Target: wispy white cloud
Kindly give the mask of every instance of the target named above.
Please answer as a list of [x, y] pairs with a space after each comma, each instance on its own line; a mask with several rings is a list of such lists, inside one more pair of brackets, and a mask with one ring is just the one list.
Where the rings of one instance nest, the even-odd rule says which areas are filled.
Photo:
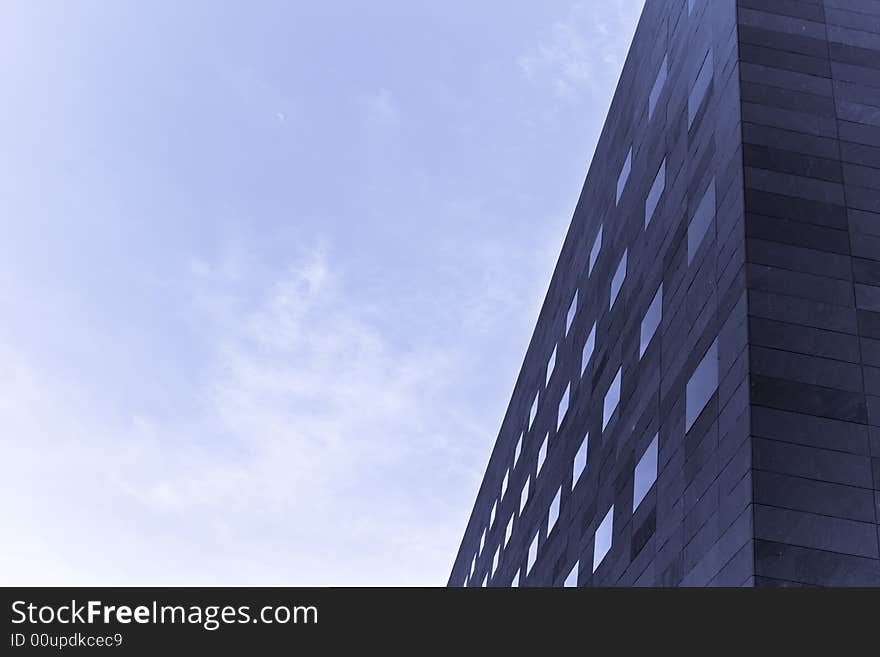
[[585, 90], [589, 92], [606, 86], [608, 77], [616, 78], [628, 48], [628, 40], [620, 36], [630, 33], [644, 4], [643, 0], [609, 0], [601, 3], [578, 2], [573, 4], [566, 16], [554, 23], [541, 40], [520, 58], [519, 65], [527, 79], [535, 83], [549, 83], [559, 97], [569, 97]]

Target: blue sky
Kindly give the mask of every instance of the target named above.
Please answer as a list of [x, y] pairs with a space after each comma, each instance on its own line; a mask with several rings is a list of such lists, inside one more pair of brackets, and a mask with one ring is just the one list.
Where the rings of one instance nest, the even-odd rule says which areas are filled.
[[4, 584], [88, 584], [441, 585], [447, 578], [593, 151], [642, 3], [638, 0], [446, 3], [375, 2], [10, 1], [0, 4], [0, 458], [0, 581]]

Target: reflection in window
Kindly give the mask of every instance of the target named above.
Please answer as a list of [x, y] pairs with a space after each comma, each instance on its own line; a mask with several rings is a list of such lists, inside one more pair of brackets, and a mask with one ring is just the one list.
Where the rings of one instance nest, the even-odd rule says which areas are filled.
[[557, 491], [557, 492], [550, 506], [548, 517], [547, 533], [548, 537], [550, 533], [555, 526], [559, 516], [561, 493], [561, 486]]
[[709, 88], [713, 78], [713, 69], [714, 65], [711, 47], [705, 58], [688, 98], [688, 127], [690, 128], [700, 108]]
[[584, 437], [574, 459], [573, 470], [573, 481], [572, 488], [576, 485], [580, 477], [586, 468], [588, 451], [589, 433], [587, 433]]
[[598, 231], [591, 248], [588, 272], [588, 276], [591, 274], [601, 249], [602, 243], [603, 228], [600, 224]]
[[611, 283], [609, 302], [609, 309], [613, 307], [619, 292], [622, 286], [626, 276], [627, 260], [627, 250], [625, 249], [619, 262]]
[[526, 572], [528, 576], [536, 560], [538, 548], [539, 533], [536, 532], [529, 549], [527, 567]]
[[555, 369], [557, 349], [557, 347], [555, 344], [553, 351], [548, 362], [546, 373], [546, 379], [545, 384], [550, 381], [552, 374]]
[[692, 262], [693, 258], [704, 239], [712, 222], [715, 217], [716, 211], [715, 181], [713, 177], [710, 183], [690, 221], [688, 227], [688, 241], [687, 256], [688, 266]]
[[619, 368], [612, 382], [607, 391], [604, 399], [603, 416], [603, 432], [606, 427], [610, 419], [618, 405], [620, 397], [621, 375], [621, 368]]
[[611, 506], [595, 532], [594, 547], [593, 572], [595, 572], [612, 546], [613, 532], [613, 517], [614, 505]]
[[632, 146], [630, 146], [628, 153], [620, 171], [617, 183], [616, 196], [616, 204], [619, 203], [620, 198], [625, 188], [631, 170], [632, 158]]
[[656, 480], [658, 467], [658, 436], [656, 433], [651, 442], [635, 467], [634, 480], [633, 505], [633, 513], [636, 510]]
[[718, 387], [718, 361], [717, 338], [711, 345], [694, 371], [686, 386], [685, 433], [689, 430]]
[[649, 96], [649, 108], [648, 121], [650, 121], [653, 115], [656, 106], [663, 89], [668, 75], [668, 56], [665, 55], [662, 62]]
[[641, 323], [640, 330], [640, 338], [639, 359], [643, 356], [660, 323], [662, 316], [662, 293], [663, 287], [661, 283]]
[[578, 304], [578, 291], [576, 290], [573, 298], [570, 304], [569, 309], [567, 314], [566, 323], [565, 335], [567, 336], [574, 319], [577, 310]]
[[564, 582], [563, 587], [577, 587], [578, 574], [579, 568], [579, 560], [573, 566], [570, 571]]
[[596, 322], [594, 322], [584, 345], [582, 353], [582, 365], [581, 374], [583, 375], [592, 356], [595, 346]]
[[655, 177], [645, 202], [645, 219], [644, 224], [646, 228], [651, 220], [665, 188], [666, 166], [666, 159], [664, 158]]
[[549, 433], [548, 431], [539, 449], [538, 455], [537, 466], [536, 474], [540, 474], [543, 464], [546, 458], [547, 452]]
[[557, 416], [557, 430], [567, 414], [569, 407], [571, 384], [569, 383], [564, 392], [559, 404]]

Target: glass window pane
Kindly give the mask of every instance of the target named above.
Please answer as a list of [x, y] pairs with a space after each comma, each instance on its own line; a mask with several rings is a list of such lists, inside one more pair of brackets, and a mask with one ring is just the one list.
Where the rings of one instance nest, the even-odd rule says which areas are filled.
[[631, 170], [632, 158], [632, 147], [631, 145], [620, 171], [617, 183], [616, 198], [616, 204], [619, 203], [620, 198], [624, 190]]
[[619, 368], [612, 382], [607, 391], [604, 399], [603, 418], [603, 432], [619, 403], [620, 394], [621, 376], [621, 368]]
[[602, 243], [603, 227], [600, 225], [595, 239], [591, 248], [588, 271], [588, 275], [590, 275], [593, 269], [601, 249]]
[[522, 442], [524, 433], [522, 431], [517, 442], [515, 449], [514, 458], [514, 468], [517, 463], [521, 453]]
[[665, 55], [652, 87], [649, 98], [649, 109], [648, 120], [650, 121], [652, 117], [658, 101], [666, 82], [668, 71], [668, 56]]
[[557, 432], [568, 411], [570, 395], [571, 384], [565, 388], [564, 393], [559, 405], [557, 417]]
[[528, 500], [529, 494], [529, 478], [527, 478], [521, 493], [520, 509], [520, 513], [521, 513], [525, 505]]
[[690, 128], [696, 115], [700, 108], [712, 81], [714, 69], [713, 57], [711, 47], [705, 58], [688, 98], [688, 127]]
[[554, 527], [558, 519], [559, 515], [561, 495], [561, 486], [557, 491], [557, 492], [550, 506], [548, 518], [547, 534], [548, 536]]
[[609, 309], [613, 307], [619, 292], [622, 286], [626, 276], [627, 260], [627, 250], [625, 249], [619, 262], [611, 283], [609, 302]]
[[687, 261], [689, 266], [711, 225], [716, 213], [715, 181], [714, 177], [710, 182], [708, 187], [701, 200], [688, 226], [688, 238]]
[[717, 342], [716, 338], [694, 371], [686, 386], [686, 415], [685, 432], [688, 431], [718, 387], [718, 363]]
[[666, 159], [664, 158], [656, 174], [645, 203], [645, 219], [644, 224], [646, 228], [651, 220], [665, 188], [666, 166]]
[[662, 291], [663, 287], [661, 283], [641, 323], [640, 330], [640, 342], [639, 359], [643, 356], [661, 321], [662, 317]]
[[538, 543], [539, 535], [540, 534], [536, 533], [529, 548], [527, 568], [527, 574], [529, 574], [536, 560], [538, 549]]
[[613, 515], [614, 507], [612, 504], [596, 531], [595, 535], [594, 544], [593, 572], [594, 573], [612, 546], [613, 534]]
[[587, 433], [584, 437], [580, 446], [575, 456], [573, 467], [573, 487], [578, 481], [585, 469], [587, 464], [589, 433]]
[[566, 587], [577, 587], [577, 583], [579, 570], [579, 560], [573, 566], [565, 580], [563, 586]]
[[536, 393], [530, 411], [528, 428], [531, 429], [533, 423], [536, 415], [538, 403], [538, 393]]
[[505, 473], [504, 477], [502, 481], [501, 491], [500, 498], [503, 499], [506, 490], [509, 477], [510, 470], [508, 469]]
[[582, 366], [581, 375], [585, 371], [593, 353], [595, 346], [596, 323], [594, 323], [584, 345], [582, 355]]
[[514, 578], [511, 584], [511, 587], [519, 587], [520, 577], [520, 570], [518, 570], [514, 577]]
[[566, 327], [565, 332], [566, 336], [567, 336], [577, 311], [578, 303], [578, 291], [576, 290], [573, 298], [570, 304], [566, 320]]
[[546, 458], [548, 443], [549, 431], [545, 436], [544, 440], [539, 448], [537, 464], [537, 474], [540, 474], [541, 469], [544, 462]]
[[634, 478], [633, 511], [635, 511], [656, 480], [657, 476], [658, 460], [658, 436], [656, 433], [651, 442], [637, 464], [635, 469]]
[[489, 525], [490, 529], [493, 526], [496, 512], [497, 505], [497, 501], [493, 503], [493, 505], [491, 509]]

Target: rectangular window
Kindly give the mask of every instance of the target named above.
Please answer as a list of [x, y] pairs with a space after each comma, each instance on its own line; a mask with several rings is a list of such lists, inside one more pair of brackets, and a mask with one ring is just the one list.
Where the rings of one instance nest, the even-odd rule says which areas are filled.
[[616, 204], [618, 203], [625, 188], [631, 170], [632, 158], [632, 147], [631, 145], [620, 171], [617, 183], [616, 196]]
[[590, 276], [601, 249], [603, 234], [603, 228], [600, 224], [598, 231], [591, 248], [589, 261], [588, 276]]
[[523, 509], [527, 502], [529, 497], [529, 478], [527, 478], [521, 493], [520, 509], [520, 513], [522, 513]]
[[651, 442], [635, 467], [634, 478], [633, 507], [633, 513], [637, 508], [657, 479], [658, 463], [658, 436], [656, 433]]
[[580, 446], [575, 456], [573, 466], [573, 482], [572, 487], [574, 488], [585, 469], [587, 464], [589, 433], [587, 433], [584, 437]]
[[616, 270], [611, 282], [609, 302], [609, 310], [613, 308], [614, 304], [626, 277], [627, 259], [627, 250], [625, 249], [619, 262]]
[[528, 555], [527, 570], [526, 568], [527, 575], [530, 574], [532, 567], [533, 567], [537, 557], [538, 547], [539, 533], [536, 532], [529, 549]]
[[661, 283], [651, 302], [641, 323], [640, 330], [640, 340], [639, 359], [643, 356], [659, 325], [662, 318], [662, 293], [663, 287]]
[[522, 431], [515, 447], [514, 460], [514, 469], [516, 466], [521, 453], [522, 443], [524, 433]]
[[596, 323], [594, 323], [584, 345], [582, 353], [582, 365], [581, 374], [583, 375], [592, 356], [595, 346]]
[[539, 449], [538, 455], [536, 475], [540, 473], [541, 469], [546, 458], [548, 445], [549, 431], [545, 436], [544, 440], [541, 445]]
[[555, 369], [557, 349], [557, 345], [554, 345], [554, 348], [552, 352], [547, 366], [545, 386], [550, 381], [552, 374]]
[[565, 389], [558, 408], [557, 419], [557, 432], [568, 411], [570, 395], [571, 383]]
[[514, 519], [514, 515], [511, 515], [505, 531], [504, 546], [506, 548], [508, 544], [510, 538], [512, 534], [512, 531]]
[[515, 588], [519, 587], [520, 577], [520, 570], [518, 570], [514, 577], [513, 582], [512, 580], [511, 587]]
[[714, 67], [712, 51], [711, 47], [704, 59], [703, 63], [688, 97], [688, 128], [690, 128], [701, 106], [713, 79]]
[[718, 387], [718, 356], [717, 339], [711, 345], [694, 371], [686, 386], [686, 403], [685, 434], [689, 430]]
[[620, 397], [621, 375], [621, 368], [619, 368], [612, 382], [607, 391], [604, 399], [603, 416], [603, 432], [618, 405]]
[[593, 573], [595, 572], [609, 551], [612, 545], [613, 535], [613, 516], [614, 506], [612, 505], [598, 527], [595, 534], [594, 545]]
[[665, 188], [666, 168], [666, 159], [664, 158], [656, 174], [645, 202], [645, 217], [644, 224], [646, 228], [650, 222]]
[[571, 302], [567, 313], [565, 335], [567, 336], [572, 324], [577, 311], [578, 303], [578, 291], [576, 290], [573, 298]]
[[715, 182], [714, 177], [710, 183], [691, 219], [688, 226], [688, 237], [687, 260], [689, 266], [698, 249], [702, 243], [715, 217], [716, 211], [716, 205]]
[[536, 391], [535, 397], [531, 406], [529, 417], [529, 421], [528, 428], [530, 430], [534, 421], [536, 415], [538, 404], [538, 399], [539, 395]]
[[648, 120], [650, 123], [658, 101], [666, 82], [668, 74], [668, 55], [664, 55], [664, 57], [656, 77], [649, 96], [649, 107]]
[[566, 578], [563, 585], [565, 587], [577, 587], [578, 574], [579, 570], [579, 561], [574, 564]]
[[561, 493], [561, 486], [557, 491], [557, 492], [550, 506], [548, 517], [547, 534], [548, 536], [555, 526], [559, 516]]

